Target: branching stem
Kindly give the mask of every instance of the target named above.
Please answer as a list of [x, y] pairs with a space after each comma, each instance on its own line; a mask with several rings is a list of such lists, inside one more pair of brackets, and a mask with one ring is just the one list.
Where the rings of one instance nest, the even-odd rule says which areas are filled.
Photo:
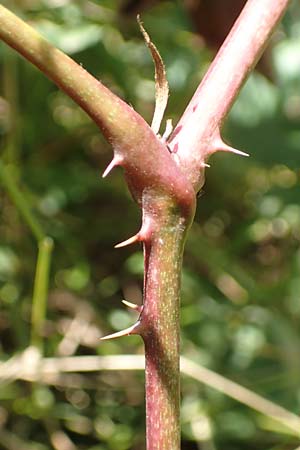
[[181, 167], [197, 190], [203, 183], [203, 163], [209, 155], [221, 148], [214, 148], [213, 140], [218, 134], [224, 120], [250, 71], [252, 70], [263, 51], [271, 35], [289, 4], [289, 0], [248, 0], [243, 10], [196, 91], [169, 140], [169, 146], [178, 155]]
[[[170, 153], [163, 141], [156, 136], [141, 116], [66, 55], [55, 48], [30, 27], [0, 5], [0, 38], [34, 64], [81, 106], [98, 125], [114, 149], [114, 159], [104, 173], [105, 177], [115, 165], [121, 165], [125, 171], [125, 176], [132, 194], [143, 210], [143, 227], [139, 233], [119, 246], [139, 241], [143, 242], [145, 258], [145, 276], [144, 305], [137, 325], [115, 335], [139, 333], [145, 341], [146, 364], [147, 444], [147, 450], [180, 450], [179, 391], [179, 302], [182, 253], [186, 234], [193, 218], [195, 206], [195, 194], [204, 182], [205, 159], [212, 153], [218, 150], [238, 152], [222, 142], [220, 132], [223, 121], [249, 72], [253, 68], [274, 28], [287, 7], [289, 0], [248, 0], [244, 9], [169, 140]], [[35, 235], [40, 233], [35, 226]]]

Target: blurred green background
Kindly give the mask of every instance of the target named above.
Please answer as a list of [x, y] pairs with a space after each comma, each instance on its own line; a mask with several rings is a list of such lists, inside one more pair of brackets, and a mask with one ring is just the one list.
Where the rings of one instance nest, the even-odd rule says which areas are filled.
[[[1, 43], [0, 48], [0, 128], [1, 145], [0, 186], [0, 359], [6, 361], [35, 343], [46, 357], [90, 355], [143, 354], [142, 340], [135, 337], [100, 343], [100, 336], [132, 325], [136, 316], [121, 305], [121, 298], [141, 303], [143, 269], [142, 252], [138, 246], [115, 250], [113, 246], [136, 232], [141, 224], [140, 212], [130, 197], [120, 169], [102, 181], [101, 174], [111, 158], [111, 149], [89, 118], [36, 69]], [[242, 91], [224, 127], [224, 138], [232, 145], [250, 153], [250, 159], [222, 153], [212, 157], [185, 253], [182, 289], [182, 354], [298, 414], [300, 410], [300, 203], [300, 6], [296, 0], [291, 6], [267, 51], [267, 69], [253, 74]], [[6, 378], [5, 366], [0, 366], [0, 448], [12, 450], [86, 450], [144, 450], [144, 399], [143, 372], [119, 371], [63, 374], [54, 380], [33, 383]], [[134, 13], [125, 12], [126, 0], [2, 0], [3, 4], [12, 9], [129, 103], [150, 122], [154, 103], [153, 63], [137, 27]], [[182, 377], [182, 450], [292, 450], [299, 446], [299, 440], [271, 419], [196, 381]], [[171, 93], [166, 116], [176, 123], [213, 57], [214, 51], [196, 31], [197, 27], [184, 2], [177, 1], [137, 2], [145, 25], [165, 61]], [[38, 248], [36, 239], [20, 211], [21, 205], [38, 223], [38, 236], [51, 236], [54, 242], [46, 313], [37, 301], [36, 316], [32, 317], [32, 303]]]

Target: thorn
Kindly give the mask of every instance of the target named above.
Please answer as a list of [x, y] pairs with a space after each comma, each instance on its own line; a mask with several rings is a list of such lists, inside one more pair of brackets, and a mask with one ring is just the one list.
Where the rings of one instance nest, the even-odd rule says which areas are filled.
[[137, 234], [124, 241], [120, 243], [115, 245], [114, 248], [119, 248], [139, 242], [145, 242], [150, 236], [150, 228], [151, 228], [149, 220], [144, 220], [141, 228]]
[[143, 223], [141, 228], [137, 234], [124, 241], [120, 243], [115, 245], [114, 248], [119, 248], [139, 242], [144, 242], [150, 238], [151, 232], [151, 221], [145, 219], [144, 218]]
[[208, 164], [204, 162], [201, 164], [201, 167], [211, 168], [209, 167], [212, 167]]
[[123, 159], [122, 157], [116, 155], [109, 164], [103, 173], [102, 178], [104, 178], [110, 173], [113, 168], [121, 164], [121, 163]]
[[218, 134], [212, 142], [212, 149], [208, 152], [211, 154], [217, 151], [221, 151], [230, 152], [238, 155], [243, 156], [249, 157], [249, 154], [240, 150], [234, 148], [228, 145], [224, 142], [223, 142], [221, 137], [219, 133]]
[[224, 145], [216, 150], [222, 151], [229, 152], [242, 156], [248, 157], [251, 156], [247, 153], [234, 148], [223, 143], [223, 144]]
[[209, 155], [218, 151], [224, 152], [235, 153], [236, 155], [245, 156], [250, 156], [249, 154], [228, 145], [222, 140], [221, 134], [219, 129], [217, 129], [215, 136], [211, 143], [211, 148], [208, 152]]
[[139, 321], [132, 326], [123, 330], [100, 338], [101, 341], [105, 340], [114, 339], [119, 337], [132, 335], [135, 334], [140, 334], [139, 331], [141, 327]]
[[121, 300], [123, 301], [121, 302], [129, 308], [137, 311], [140, 313], [141, 313], [143, 308], [142, 305], [140, 305], [134, 304], [125, 300]]
[[124, 247], [128, 245], [130, 245], [134, 243], [142, 241], [141, 240], [141, 238], [140, 233], [137, 233], [137, 234], [122, 242], [115, 245], [114, 248], [119, 248]]

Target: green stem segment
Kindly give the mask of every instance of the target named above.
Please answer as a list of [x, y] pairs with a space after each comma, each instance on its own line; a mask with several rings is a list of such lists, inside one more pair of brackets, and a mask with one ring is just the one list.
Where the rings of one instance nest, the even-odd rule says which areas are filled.
[[32, 212], [27, 199], [20, 189], [18, 188], [16, 180], [15, 181], [17, 168], [12, 165], [4, 165], [0, 160], [0, 180], [4, 186], [8, 193], [12, 201], [18, 210], [23, 219], [28, 226], [35, 238], [38, 242], [44, 239], [45, 235], [39, 223]]
[[33, 295], [32, 305], [31, 328], [31, 345], [34, 345], [42, 351], [43, 347], [43, 330], [46, 314], [48, 291], [49, 278], [51, 258], [53, 247], [53, 240], [49, 237], [45, 237], [39, 242], [38, 249], [38, 255], [35, 275]]
[[18, 107], [18, 98], [19, 94], [18, 89], [18, 69], [17, 64], [18, 62], [17, 55], [6, 48], [3, 51], [3, 95], [9, 105], [9, 111], [8, 115], [9, 129], [7, 135], [5, 136], [5, 140], [3, 156], [3, 161], [17, 165], [19, 161], [20, 137], [20, 131], [19, 124], [21, 115], [19, 114]]
[[49, 278], [52, 250], [53, 250], [53, 240], [45, 234], [43, 230], [32, 211], [28, 202], [27, 198], [19, 188], [15, 179], [15, 167], [11, 165], [4, 165], [0, 160], [0, 180], [5, 188], [12, 201], [19, 212], [24, 221], [30, 229], [38, 244], [38, 254], [33, 293], [32, 308], [31, 333], [31, 344], [42, 350], [43, 344], [42, 331], [46, 315]]

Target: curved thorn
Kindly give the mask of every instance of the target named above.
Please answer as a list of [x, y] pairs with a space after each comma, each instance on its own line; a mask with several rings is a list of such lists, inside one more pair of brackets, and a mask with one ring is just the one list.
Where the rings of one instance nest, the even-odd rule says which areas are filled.
[[119, 248], [127, 246], [137, 242], [144, 242], [148, 239], [149, 239], [151, 232], [151, 225], [149, 220], [145, 219], [143, 223], [141, 228], [137, 234], [124, 241], [120, 243], [115, 245], [114, 248]]
[[113, 168], [121, 164], [122, 160], [122, 158], [118, 156], [114, 156], [114, 157], [105, 170], [102, 175], [102, 178], [104, 178], [110, 173]]
[[142, 241], [141, 240], [140, 233], [137, 233], [137, 234], [122, 242], [115, 245], [114, 248], [119, 248], [124, 247], [128, 245], [130, 245], [134, 243]]
[[134, 304], [125, 300], [122, 300], [122, 303], [128, 307], [128, 308], [138, 311], [139, 313], [142, 312], [143, 307], [141, 306], [143, 305], [140, 305]]
[[139, 334], [140, 326], [140, 322], [137, 322], [132, 326], [120, 331], [100, 338], [100, 340], [105, 340], [114, 339], [119, 337], [132, 335], [135, 334]]

